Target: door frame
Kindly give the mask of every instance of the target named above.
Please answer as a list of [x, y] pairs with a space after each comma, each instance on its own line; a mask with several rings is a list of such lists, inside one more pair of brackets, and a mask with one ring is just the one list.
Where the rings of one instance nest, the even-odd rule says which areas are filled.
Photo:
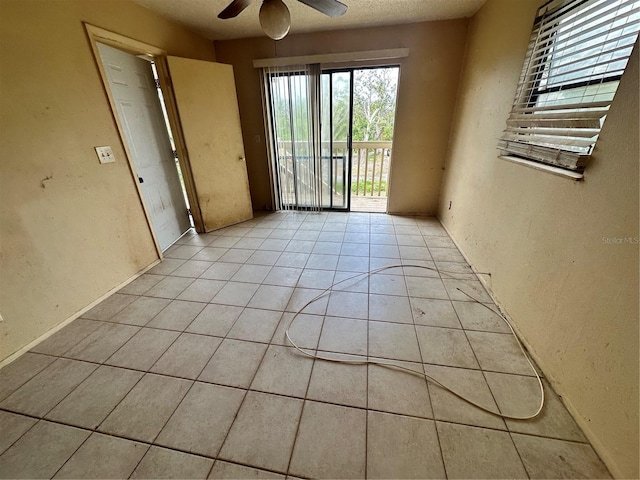
[[[398, 62], [381, 62], [381, 63], [357, 65], [347, 65], [336, 67], [329, 65], [321, 65], [321, 74], [331, 74], [335, 72], [346, 72], [350, 73], [350, 109], [348, 145], [349, 151], [349, 160], [347, 176], [348, 176], [348, 206], [346, 211], [351, 211], [351, 195], [353, 156], [353, 126], [354, 102], [355, 72], [361, 70], [368, 70], [390, 68], [397, 68], [398, 72], [394, 113], [394, 133], [392, 143], [392, 152], [395, 139], [395, 127], [397, 120], [398, 107], [397, 102], [399, 94], [400, 84], [400, 78], [402, 70], [402, 65]], [[387, 213], [389, 204], [392, 168], [392, 162], [390, 162], [389, 167], [387, 189], [387, 199], [385, 213]], [[331, 115], [331, 121], [333, 120]]]
[[[329, 84], [330, 110], [329, 116], [331, 131], [333, 124], [333, 107], [332, 98], [333, 84], [331, 80], [334, 73], [348, 73], [350, 81], [349, 86], [349, 121], [347, 145], [348, 161], [344, 163], [345, 172], [343, 176], [345, 183], [346, 204], [344, 208], [337, 208], [333, 206], [333, 194], [329, 207], [321, 207], [322, 211], [351, 212], [353, 153], [353, 129], [355, 72], [360, 70], [387, 69], [394, 68], [398, 70], [398, 74], [394, 115], [394, 128], [397, 123], [398, 107], [397, 103], [399, 95], [402, 66], [400, 61], [385, 61], [362, 64], [361, 63], [353, 64], [349, 63], [337, 65], [321, 63], [320, 76], [329, 75], [330, 80]], [[263, 115], [265, 115], [265, 131], [269, 131], [273, 137], [275, 128], [272, 119], [271, 100], [267, 97], [271, 96], [270, 80], [261, 74], [261, 81], [270, 84], [266, 94], [263, 98]], [[278, 177], [279, 173], [277, 168], [273, 168], [271, 159], [269, 163], [270, 182], [272, 201], [276, 210], [282, 208]], [[389, 201], [391, 197], [392, 173], [393, 168], [391, 161], [388, 168], [387, 199], [385, 213], [389, 211]], [[274, 155], [272, 146], [267, 141], [267, 151], [270, 159]], [[330, 178], [333, 183], [333, 162], [330, 158]], [[331, 151], [333, 154], [333, 139], [331, 135]], [[395, 130], [392, 142], [392, 152], [395, 139]], [[265, 92], [265, 85], [262, 90]]]
[[[329, 207], [320, 205], [320, 211], [349, 212], [351, 199], [351, 177], [352, 155], [353, 111], [353, 71], [346, 67], [340, 68], [321, 68], [318, 79], [320, 83], [322, 75], [329, 74], [329, 118], [331, 134], [330, 145], [330, 156], [329, 161], [330, 171], [329, 178], [333, 187], [333, 100], [332, 96], [333, 88], [332, 73], [349, 73], [349, 111], [347, 141], [347, 159], [343, 163], [343, 175], [346, 200], [344, 207], [334, 207], [333, 198], [333, 193], [331, 193]], [[266, 84], [262, 88], [266, 98], [263, 97], [263, 113], [265, 124], [265, 131], [268, 131], [267, 140], [276, 138], [275, 130], [276, 126], [273, 120], [271, 81], [272, 74], [261, 74], [261, 81]], [[270, 186], [273, 204], [276, 210], [281, 210], [283, 205], [279, 177], [279, 168], [274, 168], [270, 157], [277, 157], [271, 141], [267, 141], [267, 148], [269, 159]], [[290, 89], [291, 77], [295, 75], [306, 75], [306, 73], [294, 69], [287, 74]], [[293, 174], [295, 202], [297, 206], [297, 175]], [[296, 162], [293, 160], [292, 167], [295, 173]], [[289, 97], [290, 104], [289, 109], [289, 115], [291, 115], [291, 98]], [[295, 146], [295, 139], [291, 140]], [[293, 120], [290, 120], [292, 126]]]
[[182, 171], [184, 183], [194, 224], [197, 232], [203, 233], [205, 229], [195, 184], [177, 109], [177, 105], [173, 91], [166, 58], [168, 53], [162, 49], [101, 28], [84, 22], [85, 28], [93, 54], [96, 66], [99, 72], [124, 151], [138, 196], [159, 257], [163, 258], [162, 250], [159, 244], [151, 222], [151, 217], [144, 200], [141, 188], [121, 121], [117, 113], [115, 101], [109, 87], [107, 76], [98, 50], [97, 43], [105, 44], [137, 56], [143, 55], [152, 57], [157, 69], [161, 89], [164, 97], [167, 114], [178, 156], [178, 160]]
[[339, 208], [333, 206], [333, 194], [331, 197], [330, 207], [322, 209], [325, 210], [344, 212], [350, 212], [351, 208], [351, 175], [353, 158], [352, 137], [353, 133], [354, 71], [351, 67], [343, 67], [339, 68], [321, 68], [320, 77], [325, 74], [329, 75], [329, 97], [330, 105], [329, 109], [330, 146], [331, 153], [330, 164], [330, 170], [331, 182], [333, 186], [333, 142], [333, 80], [332, 75], [335, 73], [349, 73], [349, 113], [348, 124], [347, 145], [346, 149], [348, 158], [346, 162], [343, 162], [343, 179], [346, 199], [345, 208]]

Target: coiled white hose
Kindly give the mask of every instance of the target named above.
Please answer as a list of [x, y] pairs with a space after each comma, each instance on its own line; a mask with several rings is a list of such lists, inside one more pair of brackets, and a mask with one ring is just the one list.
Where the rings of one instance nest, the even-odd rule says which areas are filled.
[[[295, 349], [304, 355], [316, 359], [330, 362], [361, 365], [370, 364], [404, 371], [419, 376], [451, 393], [462, 400], [486, 412], [502, 418], [516, 420], [525, 420], [532, 419], [539, 415], [543, 408], [545, 399], [544, 387], [537, 371], [512, 326], [505, 316], [498, 312], [498, 314], [507, 325], [515, 338], [522, 353], [534, 373], [540, 387], [540, 403], [534, 413], [522, 415], [508, 415], [487, 408], [477, 403], [425, 373], [395, 364], [378, 360], [365, 359], [361, 360], [341, 359], [326, 357], [310, 350], [301, 348], [291, 337], [289, 330], [301, 312], [310, 305], [326, 295], [335, 287], [343, 283], [360, 277], [369, 278], [373, 275], [392, 268], [412, 267], [436, 271], [439, 274], [447, 274], [454, 275], [458, 272], [449, 272], [422, 265], [406, 264], [398, 264], [385, 266], [368, 272], [356, 274], [333, 284], [309, 301], [296, 311], [287, 326], [285, 333], [287, 339]], [[459, 288], [456, 289], [477, 303], [495, 313], [492, 309]]]

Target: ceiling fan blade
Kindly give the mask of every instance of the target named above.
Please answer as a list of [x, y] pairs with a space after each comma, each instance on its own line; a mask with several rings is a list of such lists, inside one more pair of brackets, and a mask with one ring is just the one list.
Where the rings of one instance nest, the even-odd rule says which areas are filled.
[[347, 10], [347, 6], [339, 1], [337, 0], [297, 0], [308, 6], [322, 13], [331, 17], [338, 17], [344, 14]]
[[253, 2], [253, 0], [233, 0], [217, 17], [221, 19], [226, 19], [233, 18], [237, 16]]

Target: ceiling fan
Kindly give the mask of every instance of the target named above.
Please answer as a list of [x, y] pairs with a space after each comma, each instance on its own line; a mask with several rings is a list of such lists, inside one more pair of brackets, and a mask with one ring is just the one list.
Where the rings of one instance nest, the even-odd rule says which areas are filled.
[[[260, 23], [264, 32], [271, 38], [275, 40], [279, 40], [285, 37], [289, 31], [291, 26], [289, 10], [282, 0], [263, 0], [259, 15]], [[347, 10], [347, 6], [337, 0], [297, 0], [308, 6], [330, 17], [337, 17], [343, 15]], [[252, 0], [233, 0], [217, 17], [221, 19], [227, 19], [236, 17], [254, 1]]]

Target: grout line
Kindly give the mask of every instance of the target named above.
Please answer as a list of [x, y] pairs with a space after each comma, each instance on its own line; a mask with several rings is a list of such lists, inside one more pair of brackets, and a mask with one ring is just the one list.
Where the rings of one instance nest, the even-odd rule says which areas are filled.
[[[427, 391], [427, 396], [433, 419], [433, 427], [436, 435], [436, 439], [445, 476], [445, 478], [449, 478], [446, 465], [436, 421], [436, 415], [433, 400], [432, 402], [429, 382], [425, 376], [424, 379]], [[412, 323], [420, 357], [421, 361], [421, 366], [423, 373], [426, 373], [424, 358], [422, 347], [418, 333], [412, 306], [410, 303]], [[408, 293], [408, 286], [406, 282], [406, 275], [404, 275], [405, 270], [403, 267], [403, 280], [405, 283], [405, 287]]]
[[22, 438], [38, 424], [42, 420], [36, 417], [32, 417], [27, 415], [17, 413], [8, 411], [0, 407], [0, 411], [4, 411], [10, 413], [35, 419], [36, 420], [29, 428], [10, 443], [7, 447], [0, 451], [0, 457], [11, 448]]
[[[430, 365], [474, 371], [484, 371], [488, 373], [495, 373], [503, 375], [507, 375], [530, 378], [535, 378], [535, 376], [520, 373], [506, 372], [495, 370], [476, 368], [429, 362], [425, 362], [424, 365]], [[75, 361], [125, 369], [140, 372], [146, 372], [146, 370], [103, 363], [61, 355], [61, 356], [33, 352], [34, 355], [41, 355], [56, 358], [62, 358]], [[185, 334], [216, 338], [224, 340], [226, 339], [263, 345], [269, 345], [269, 343], [254, 340], [240, 339], [232, 337], [206, 334], [186, 331], [166, 330], [167, 331]], [[353, 353], [334, 350], [323, 349], [318, 351], [329, 353], [333, 353], [347, 355], [358, 355]], [[375, 357], [383, 360], [413, 362], [410, 360], [406, 360], [381, 356], [379, 354]], [[318, 313], [312, 313], [302, 312], [301, 315], [324, 316], [328, 316], [334, 318], [349, 318], [347, 317], [336, 317], [329, 315]], [[188, 380], [192, 380], [191, 378], [168, 374], [157, 374], [177, 378], [183, 378]], [[367, 322], [378, 322], [377, 320], [357, 319], [352, 320]], [[392, 323], [395, 325], [411, 325], [407, 323]], [[140, 327], [145, 328], [161, 330], [154, 327]], [[282, 314], [293, 313], [285, 310]], [[459, 331], [462, 329], [450, 329]], [[238, 307], [244, 310], [245, 307]], [[381, 322], [385, 324], [391, 322]], [[442, 327], [432, 327], [436, 329]], [[148, 372], [156, 374], [158, 373]]]
[[[460, 317], [454, 307], [454, 312], [458, 318], [459, 323], [463, 326], [463, 331], [468, 344], [479, 367], [486, 385], [492, 397], [498, 412], [503, 413], [488, 382], [484, 370], [481, 365], [474, 348], [468, 337], [467, 333], [462, 322], [459, 317]], [[522, 466], [529, 479], [530, 476], [524, 464], [524, 462], [517, 448], [514, 440], [512, 436], [508, 425], [505, 419], [501, 418], [503, 424], [504, 424], [510, 439]], [[450, 302], [454, 302], [453, 301], [449, 292], [445, 284], [445, 289]], [[440, 274], [440, 268], [434, 263], [436, 269]], [[443, 461], [444, 463], [444, 456]]]
[[[72, 387], [70, 391], [51, 407], [47, 410], [41, 415], [33, 415], [33, 418], [37, 418], [41, 420], [45, 419], [45, 416], [49, 414], [53, 410], [61, 403], [78, 388], [80, 384], [81, 384], [90, 377], [100, 368], [101, 364], [98, 364], [90, 362], [83, 362], [89, 364], [94, 365], [93, 370], [85, 377], [73, 387]], [[7, 399], [25, 385], [33, 380], [38, 376], [44, 373], [47, 369], [55, 364], [59, 360], [71, 360], [61, 357], [57, 357], [54, 361], [49, 364], [46, 368], [42, 370], [37, 374], [32, 377], [20, 387], [6, 397]], [[0, 409], [5, 410], [7, 408], [0, 407]]]
[[140, 458], [133, 469], [132, 470], [128, 477], [129, 479], [137, 469], [140, 464], [149, 452], [153, 446], [154, 445], [149, 445], [147, 449], [144, 453]]
[[[150, 444], [155, 445], [156, 441], [169, 422], [185, 399], [189, 394], [196, 382], [193, 379], [191, 384], [184, 394], [177, 403], [170, 415], [169, 415], [160, 429], [159, 429], [157, 434], [151, 439]], [[106, 416], [105, 421], [107, 417]]]
[[[65, 461], [55, 473], [54, 476], [58, 473], [89, 439], [94, 433], [97, 433], [99, 428], [131, 392], [142, 380], [147, 373], [143, 373], [138, 379], [126, 392], [103, 419], [93, 428], [91, 429], [86, 428], [86, 430], [90, 430], [91, 432], [87, 437], [69, 457]], [[73, 393], [89, 378], [100, 368], [106, 364], [104, 363], [125, 345], [136, 335], [141, 331], [141, 328], [133, 335], [111, 355], [97, 366], [91, 373], [80, 382], [53, 407], [46, 412], [42, 417], [42, 420], [49, 413], [50, 413], [61, 403]], [[149, 449], [148, 447], [140, 460], [144, 457]], [[84, 340], [80, 340], [79, 343]], [[89, 361], [84, 363], [90, 363]], [[119, 311], [125, 310], [123, 309]]]
[[[316, 362], [316, 358], [313, 358], [311, 368], [307, 382], [300, 415], [294, 437], [294, 441], [290, 453], [286, 471], [287, 477], [290, 473], [290, 468], [298, 438], [303, 414], [304, 414], [304, 410], [309, 400], [307, 399], [312, 377]], [[320, 331], [316, 342], [316, 346], [314, 350], [317, 353], [321, 336], [324, 328], [324, 314], [322, 318]], [[288, 349], [293, 347], [286, 346]]]
[[[370, 364], [366, 363], [365, 368], [366, 379], [365, 402], [366, 409], [365, 414], [365, 479], [368, 479], [369, 451], [369, 384], [369, 376]], [[366, 360], [369, 361], [370, 357], [370, 324], [369, 318], [370, 316], [369, 307], [371, 291], [371, 275], [366, 277], [367, 283], [367, 326], [366, 349]]]
[[[148, 373], [155, 364], [171, 347], [178, 339], [181, 336], [182, 332], [174, 330], [166, 330], [156, 329], [154, 330], [163, 331], [177, 333], [177, 335], [148, 368], [144, 370], [145, 373]], [[102, 361], [102, 365], [116, 366], [111, 364], [107, 363], [119, 352], [125, 348], [130, 342], [142, 332], [145, 327], [140, 327], [140, 329], [133, 335], [103, 362]], [[138, 370], [143, 371], [143, 369], [138, 369], [132, 368], [132, 370]], [[150, 328], [151, 330], [155, 329]]]
[[[242, 408], [250, 391], [250, 387], [254, 380], [266, 356], [268, 350], [268, 346], [264, 350], [264, 351], [256, 369], [252, 376], [244, 395], [235, 413], [233, 420], [232, 420], [222, 442], [221, 441], [220, 447], [216, 453], [216, 461], [225, 444]], [[211, 467], [207, 475], [207, 479], [210, 475], [216, 462], [214, 462]], [[275, 331], [277, 331], [277, 325], [276, 328], [272, 334], [271, 340], [275, 334]], [[282, 314], [280, 320], [280, 322], [282, 318]]]
[[24, 352], [26, 353], [30, 353], [33, 355], [40, 355], [53, 358], [53, 360], [36, 372], [17, 387], [12, 391], [4, 396], [4, 397], [0, 399], [0, 405], [14, 393], [20, 389], [45, 370], [55, 362], [59, 357], [54, 355], [34, 352]]
[[[420, 420], [429, 420], [435, 422], [493, 431], [497, 432], [508, 433], [508, 430], [443, 419], [419, 416], [411, 414], [392, 412], [380, 409], [359, 407], [325, 400], [305, 399], [298, 397], [263, 391], [207, 382], [195, 381], [198, 383], [205, 383], [212, 385], [248, 392], [252, 392], [297, 400], [302, 400], [309, 402], [319, 403], [354, 409], [410, 418]], [[0, 407], [0, 411], [2, 411], [16, 415], [34, 419], [38, 421], [51, 423], [78, 429], [107, 436], [111, 436], [146, 444], [153, 445], [148, 441], [138, 439], [115, 433], [109, 433], [70, 423], [58, 420], [43, 418], [17, 411], [4, 407]], [[583, 445], [592, 446], [589, 442], [545, 435], [514, 431], [512, 433], [529, 437], [559, 441], [565, 442], [577, 445]], [[182, 452], [207, 458], [216, 458], [192, 452], [175, 447], [170, 447], [153, 443], [158, 447]]]
[[[139, 372], [142, 372], [142, 374], [138, 379], [126, 392], [107, 414], [104, 417], [92, 430], [92, 432], [98, 432], [100, 427], [133, 390], [145, 377], [149, 372], [149, 371], [155, 364], [159, 358], [161, 358], [174, 343], [180, 337], [181, 333], [178, 333], [178, 335], [156, 360], [149, 368], [143, 371], [129, 368], [122, 368], [126, 370], [131, 370]], [[45, 415], [49, 413], [61, 403], [65, 399], [74, 392], [90, 377], [102, 366], [105, 366], [113, 368], [118, 368], [118, 367], [106, 364], [107, 361], [117, 352], [127, 344], [128, 344], [131, 339], [139, 333], [142, 329], [142, 327], [133, 335], [119, 348], [115, 352], [102, 362], [98, 363], [98, 365], [92, 372], [92, 373], [75, 386], [73, 390], [68, 393], [58, 404], [48, 411]], [[192, 383], [191, 385], [185, 394], [186, 395], [196, 381], [190, 380]], [[165, 427], [168, 420], [167, 420], [160, 431]], [[158, 436], [160, 432], [154, 438], [154, 441]], [[184, 395], [182, 398], [179, 403], [184, 399]], [[105, 434], [110, 435], [109, 433], [104, 432]], [[90, 437], [90, 434], [85, 441]], [[91, 362], [85, 362], [88, 363], [93, 363]], [[170, 418], [173, 414], [168, 417]], [[71, 457], [66, 460], [68, 461]]]
[[[70, 460], [88, 441], [93, 435], [96, 432], [94, 431], [90, 433], [87, 436], [81, 443], [67, 458], [62, 464], [54, 473], [50, 478], [54, 478], [64, 467]], [[148, 446], [143, 455], [147, 455], [146, 454], [150, 447]]]

